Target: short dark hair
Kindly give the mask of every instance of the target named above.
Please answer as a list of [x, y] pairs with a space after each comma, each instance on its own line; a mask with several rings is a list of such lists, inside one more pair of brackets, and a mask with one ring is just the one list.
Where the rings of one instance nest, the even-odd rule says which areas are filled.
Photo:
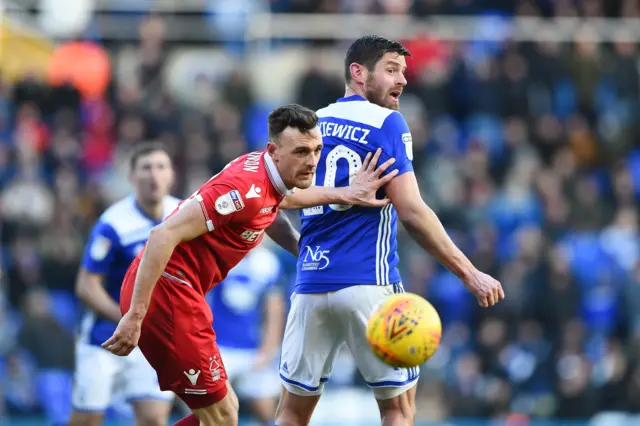
[[307, 133], [318, 125], [318, 118], [316, 114], [313, 110], [297, 104], [288, 104], [275, 109], [268, 115], [268, 135], [270, 141], [277, 141], [279, 136], [286, 128], [291, 127], [298, 129], [302, 133]]
[[373, 71], [379, 60], [387, 53], [397, 53], [403, 56], [411, 56], [410, 52], [399, 42], [387, 39], [383, 37], [375, 35], [365, 35], [354, 42], [349, 48], [346, 55], [344, 64], [345, 78], [347, 83], [351, 81], [350, 64], [357, 63], [366, 67], [369, 71]]
[[133, 146], [132, 151], [130, 155], [130, 169], [132, 172], [136, 168], [138, 160], [142, 157], [154, 152], [164, 152], [169, 154], [167, 149], [162, 143], [155, 141], [150, 142], [141, 142], [137, 143]]

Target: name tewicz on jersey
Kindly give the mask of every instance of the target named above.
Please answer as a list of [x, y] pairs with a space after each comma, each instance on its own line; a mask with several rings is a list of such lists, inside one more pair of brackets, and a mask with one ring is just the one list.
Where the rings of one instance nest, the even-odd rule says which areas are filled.
[[208, 232], [193, 240], [181, 243], [177, 246], [165, 271], [165, 275], [186, 282], [203, 294], [225, 278], [229, 271], [253, 248], [261, 242], [265, 231], [275, 220], [280, 202], [290, 192], [284, 184], [271, 157], [264, 150], [247, 154], [231, 162], [220, 172], [200, 187], [190, 198], [198, 201], [205, 217]]
[[[301, 293], [330, 292], [354, 285], [381, 285], [394, 284], [401, 281], [397, 266], [399, 259], [397, 253], [397, 215], [392, 205], [379, 208], [364, 208], [357, 206], [332, 204], [301, 210], [301, 223], [300, 253], [295, 291]], [[314, 185], [329, 187], [348, 186], [361, 167], [365, 156], [379, 148], [383, 149], [379, 164], [394, 156], [396, 161], [387, 173], [398, 168], [398, 175], [413, 171], [412, 160], [412, 137], [406, 122], [399, 112], [370, 103], [358, 95], [341, 99], [317, 112], [324, 146], [314, 179]], [[384, 191], [379, 191], [378, 198], [385, 197]]]

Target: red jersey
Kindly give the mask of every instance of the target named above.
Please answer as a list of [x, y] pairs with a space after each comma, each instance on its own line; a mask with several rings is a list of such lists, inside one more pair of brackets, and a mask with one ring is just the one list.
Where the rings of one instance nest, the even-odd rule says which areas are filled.
[[189, 198], [181, 203], [176, 211], [185, 203], [194, 198], [200, 203], [209, 232], [191, 241], [180, 243], [173, 252], [163, 275], [186, 282], [203, 295], [226, 277], [230, 269], [237, 265], [251, 249], [258, 245], [264, 236], [264, 230], [274, 222], [281, 202], [289, 192], [281, 178], [273, 161], [266, 151], [250, 153], [240, 157], [228, 164], [222, 172], [214, 176]]

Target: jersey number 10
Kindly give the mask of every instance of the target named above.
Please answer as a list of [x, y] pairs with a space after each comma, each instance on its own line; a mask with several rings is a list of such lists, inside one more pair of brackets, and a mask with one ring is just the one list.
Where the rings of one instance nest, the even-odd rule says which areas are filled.
[[[322, 186], [327, 187], [336, 187], [337, 172], [339, 160], [346, 160], [348, 165], [349, 182], [346, 186], [351, 183], [362, 166], [362, 160], [359, 154], [355, 151], [343, 145], [338, 145], [327, 154], [325, 162], [325, 174]], [[352, 205], [330, 204], [329, 207], [335, 211], [345, 211], [353, 207]], [[316, 185], [317, 175], [314, 175], [313, 185]]]

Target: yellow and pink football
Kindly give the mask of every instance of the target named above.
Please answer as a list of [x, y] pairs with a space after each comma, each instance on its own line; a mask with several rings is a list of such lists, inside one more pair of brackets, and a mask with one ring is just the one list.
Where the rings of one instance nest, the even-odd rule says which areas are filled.
[[425, 299], [415, 294], [405, 293], [391, 296], [375, 311], [368, 321], [367, 334], [368, 341], [373, 351], [383, 362], [394, 367], [407, 368], [418, 366], [430, 359], [436, 351], [440, 342], [442, 331], [441, 320], [435, 308]]

